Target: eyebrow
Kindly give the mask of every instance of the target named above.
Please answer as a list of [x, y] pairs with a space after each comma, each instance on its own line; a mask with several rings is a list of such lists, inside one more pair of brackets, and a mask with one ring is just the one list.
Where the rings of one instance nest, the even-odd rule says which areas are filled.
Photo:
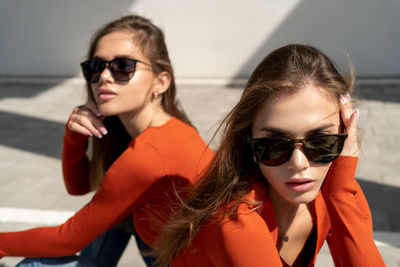
[[[260, 131], [265, 132], [269, 132], [273, 134], [288, 135], [293, 135], [294, 133], [289, 131], [273, 127], [262, 127], [260, 130]], [[331, 127], [336, 126], [333, 124], [325, 124], [313, 129], [306, 132], [306, 136], [307, 135], [314, 133], [320, 132]]]
[[[137, 59], [131, 56], [133, 55], [116, 55], [112, 58], [114, 59], [118, 58], [122, 58]], [[95, 55], [92, 58], [94, 59], [105, 60], [105, 58], [101, 56]]]

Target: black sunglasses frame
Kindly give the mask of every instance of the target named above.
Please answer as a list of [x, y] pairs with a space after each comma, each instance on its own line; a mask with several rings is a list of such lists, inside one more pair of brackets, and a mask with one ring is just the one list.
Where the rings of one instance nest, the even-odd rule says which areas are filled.
[[[130, 58], [118, 57], [108, 61], [103, 60], [95, 58], [90, 59], [81, 63], [80, 64], [83, 74], [83, 75], [87, 82], [92, 83], [97, 83], [100, 79], [101, 73], [107, 68], [110, 72], [114, 80], [118, 82], [125, 82], [129, 81], [133, 77], [136, 70], [136, 66], [138, 62], [139, 62], [152, 67], [152, 65], [148, 63], [144, 62], [140, 60]], [[117, 74], [113, 72], [117, 71], [112, 67], [113, 63], [117, 63], [122, 60], [129, 62], [134, 64], [131, 65], [132, 71], [126, 71], [120, 70], [120, 72], [124, 72], [127, 78], [122, 78]], [[97, 67], [91, 68], [90, 63]], [[98, 68], [95, 71], [94, 68]]]
[[[248, 143], [250, 144], [255, 163], [256, 162], [262, 164], [266, 166], [278, 166], [283, 164], [288, 161], [291, 157], [295, 148], [295, 144], [300, 143], [302, 144], [302, 150], [305, 155], [307, 159], [314, 163], [319, 164], [323, 164], [330, 163], [338, 157], [342, 151], [347, 134], [323, 134], [321, 135], [313, 136], [309, 138], [301, 139], [292, 139], [283, 137], [277, 138], [248, 138]], [[259, 153], [256, 153], [255, 149], [258, 143], [262, 142], [264, 147], [263, 156], [264, 154], [268, 143], [272, 145], [280, 143], [289, 149], [282, 151], [284, 152], [288, 152], [286, 157], [279, 161], [272, 164], [268, 164], [262, 159], [262, 155], [260, 159]], [[318, 149], [306, 147], [308, 146], [306, 145], [314, 141], [323, 141], [323, 138], [329, 138], [332, 137], [336, 137], [336, 141], [330, 145], [337, 145], [337, 153], [331, 153], [327, 155], [323, 155], [319, 154], [318, 157], [313, 157], [311, 152], [318, 152]], [[321, 147], [319, 149], [322, 150], [325, 148]]]

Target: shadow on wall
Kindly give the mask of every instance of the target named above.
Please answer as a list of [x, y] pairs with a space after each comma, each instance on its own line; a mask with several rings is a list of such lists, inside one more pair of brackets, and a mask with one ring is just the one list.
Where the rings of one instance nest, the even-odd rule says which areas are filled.
[[[261, 60], [270, 52], [284, 45], [291, 43], [299, 43], [308, 44], [318, 47], [336, 61], [346, 71], [348, 66], [346, 54], [349, 54], [357, 73], [361, 73], [365, 76], [375, 76], [379, 77], [390, 76], [400, 76], [400, 66], [398, 60], [393, 57], [388, 61], [387, 57], [383, 57], [381, 51], [385, 51], [386, 55], [390, 55], [391, 50], [395, 56], [397, 49], [400, 45], [399, 40], [390, 37], [400, 35], [400, 28], [388, 19], [383, 22], [378, 20], [382, 18], [395, 16], [400, 7], [400, 2], [391, 0], [377, 1], [368, 0], [364, 2], [358, 1], [348, 1], [344, 0], [334, 1], [304, 0], [299, 2], [293, 10], [281, 24], [265, 40], [240, 68], [234, 78], [247, 78]], [[392, 43], [381, 41], [394, 39]]]

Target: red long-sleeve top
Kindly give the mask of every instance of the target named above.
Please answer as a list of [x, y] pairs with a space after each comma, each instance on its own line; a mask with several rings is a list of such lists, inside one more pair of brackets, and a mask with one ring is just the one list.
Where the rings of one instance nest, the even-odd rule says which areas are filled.
[[[174, 190], [186, 184], [193, 183], [198, 179], [199, 175], [208, 165], [214, 153], [210, 150], [194, 128], [173, 117], [168, 122], [159, 127], [151, 127], [142, 132], [138, 137], [132, 140], [127, 148], [111, 166], [106, 173], [101, 187], [89, 203], [63, 224], [55, 227], [42, 227], [19, 232], [0, 233], [0, 256], [51, 257], [70, 255], [79, 251], [96, 238], [119, 222], [129, 214], [134, 213], [136, 232], [150, 245], [157, 237], [159, 230], [158, 225], [148, 218], [150, 214], [158, 218], [169, 215], [171, 201], [175, 195]], [[89, 184], [87, 179], [89, 162], [86, 157], [87, 138], [67, 130], [64, 140], [63, 161], [63, 166], [66, 185], [70, 192], [79, 193], [86, 193], [89, 189]]]
[[[354, 178], [357, 158], [351, 157], [339, 157], [332, 165], [322, 188], [313, 203], [313, 214], [317, 239], [308, 266], [314, 266], [317, 255], [326, 239], [336, 266], [385, 266], [373, 240], [373, 235], [371, 214], [366, 200], [358, 184]], [[277, 248], [278, 232], [275, 214], [271, 199], [267, 197], [268, 193], [265, 183], [257, 182], [246, 197], [247, 200], [264, 201], [261, 210], [256, 211], [252, 205], [244, 203], [239, 205], [237, 218], [233, 219], [224, 218], [223, 220], [206, 224], [197, 235], [189, 248], [184, 249], [181, 253], [172, 263], [171, 267], [181, 267], [186, 266], [197, 267], [216, 266], [220, 267], [265, 266], [288, 266], [281, 258]]]

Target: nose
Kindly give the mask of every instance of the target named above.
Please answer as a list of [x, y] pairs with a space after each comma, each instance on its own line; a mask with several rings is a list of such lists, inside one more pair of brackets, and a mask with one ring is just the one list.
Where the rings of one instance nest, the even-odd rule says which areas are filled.
[[288, 162], [288, 169], [292, 170], [293, 171], [299, 171], [307, 169], [309, 166], [310, 168], [310, 163], [308, 159], [301, 148], [303, 146], [302, 145], [298, 143], [294, 145], [296, 146], [295, 147], [291, 157]]
[[114, 81], [114, 80], [109, 68], [109, 63], [107, 63], [104, 69], [100, 74], [100, 80], [104, 82], [107, 81], [109, 82]]

